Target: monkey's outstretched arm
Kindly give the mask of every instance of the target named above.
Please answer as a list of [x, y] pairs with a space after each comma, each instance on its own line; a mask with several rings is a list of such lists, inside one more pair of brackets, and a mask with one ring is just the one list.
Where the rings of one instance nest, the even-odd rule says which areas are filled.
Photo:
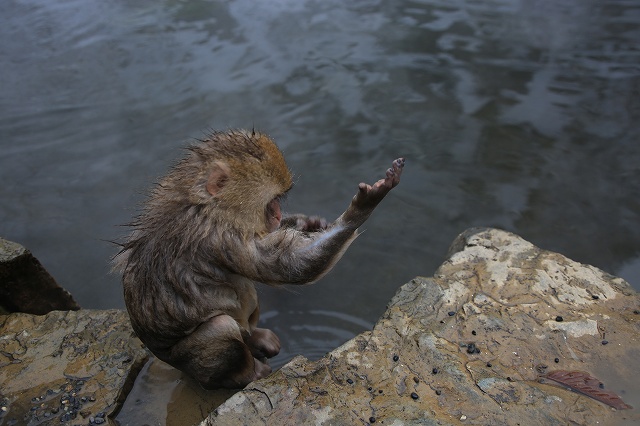
[[319, 232], [304, 232], [294, 229], [280, 229], [258, 240], [252, 245], [251, 262], [243, 262], [245, 268], [237, 273], [268, 284], [302, 284], [316, 281], [329, 271], [341, 257], [357, 235], [356, 231], [364, 223], [387, 193], [399, 183], [405, 160], [399, 157], [386, 172], [386, 177], [371, 185], [361, 183], [357, 193], [344, 213], [324, 230]]

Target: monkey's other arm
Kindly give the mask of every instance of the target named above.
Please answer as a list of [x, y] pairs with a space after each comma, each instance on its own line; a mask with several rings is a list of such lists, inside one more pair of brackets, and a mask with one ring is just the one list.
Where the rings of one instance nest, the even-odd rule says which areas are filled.
[[386, 176], [372, 185], [360, 183], [357, 193], [344, 213], [324, 229], [319, 221], [313, 220], [309, 228], [314, 228], [314, 222], [320, 230], [316, 232], [305, 231], [304, 216], [295, 216], [289, 221], [284, 218], [285, 226], [255, 241], [250, 250], [251, 262], [241, 262], [246, 269], [237, 273], [252, 279], [269, 284], [304, 284], [318, 280], [328, 272], [342, 256], [349, 246], [357, 236], [357, 230], [368, 218], [377, 206], [393, 187], [398, 185], [405, 162], [404, 157], [395, 160], [386, 172]]

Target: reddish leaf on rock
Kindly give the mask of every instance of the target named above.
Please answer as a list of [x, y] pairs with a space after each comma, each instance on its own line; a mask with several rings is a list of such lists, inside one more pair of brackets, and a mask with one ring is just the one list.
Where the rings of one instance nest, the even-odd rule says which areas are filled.
[[617, 409], [629, 409], [634, 408], [627, 404], [615, 393], [604, 389], [601, 381], [585, 372], [578, 371], [555, 370], [541, 377], [549, 379], [560, 384], [566, 385], [572, 390], [583, 394], [606, 404]]

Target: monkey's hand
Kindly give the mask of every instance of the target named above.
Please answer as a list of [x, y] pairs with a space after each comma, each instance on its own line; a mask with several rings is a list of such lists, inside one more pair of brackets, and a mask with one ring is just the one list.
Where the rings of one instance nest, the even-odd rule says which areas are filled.
[[280, 227], [285, 228], [292, 228], [300, 231], [307, 232], [318, 232], [326, 229], [328, 225], [327, 221], [323, 218], [318, 216], [313, 216], [309, 217], [305, 215], [301, 214], [297, 214], [293, 215], [288, 215], [282, 219]]
[[398, 185], [405, 162], [405, 158], [399, 158], [393, 161], [392, 166], [386, 172], [386, 177], [377, 181], [375, 184], [371, 185], [364, 183], [359, 184], [358, 192], [354, 197], [347, 211], [343, 214], [342, 218], [347, 224], [358, 227], [363, 223], [392, 188]]

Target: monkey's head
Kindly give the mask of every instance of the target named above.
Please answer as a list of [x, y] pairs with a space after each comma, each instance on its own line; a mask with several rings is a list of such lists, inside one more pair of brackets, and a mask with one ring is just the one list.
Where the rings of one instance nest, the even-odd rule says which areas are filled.
[[189, 156], [180, 162], [160, 185], [164, 189], [171, 187], [177, 191], [179, 186], [188, 187], [188, 204], [198, 205], [205, 219], [220, 224], [230, 225], [245, 236], [263, 235], [273, 231], [279, 227], [281, 219], [280, 198], [292, 187], [292, 177], [281, 152], [273, 141], [265, 135], [253, 131], [234, 130], [226, 132], [217, 132], [189, 148], [190, 152]]

